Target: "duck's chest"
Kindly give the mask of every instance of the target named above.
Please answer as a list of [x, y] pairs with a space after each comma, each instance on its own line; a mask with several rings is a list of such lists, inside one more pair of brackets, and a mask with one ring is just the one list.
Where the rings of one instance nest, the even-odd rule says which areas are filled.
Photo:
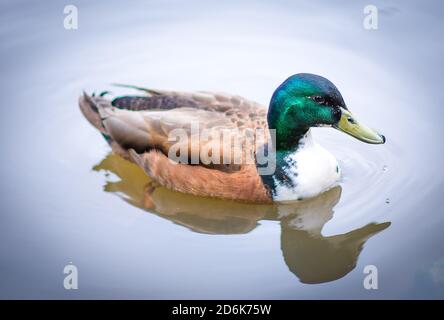
[[307, 198], [315, 196], [329, 189], [338, 183], [340, 175], [340, 171], [338, 163], [333, 155], [319, 145], [313, 142], [311, 136], [307, 136], [296, 151], [287, 153], [279, 156], [276, 160], [277, 165], [275, 172], [272, 176], [272, 183], [271, 190], [274, 201], [286, 201]]

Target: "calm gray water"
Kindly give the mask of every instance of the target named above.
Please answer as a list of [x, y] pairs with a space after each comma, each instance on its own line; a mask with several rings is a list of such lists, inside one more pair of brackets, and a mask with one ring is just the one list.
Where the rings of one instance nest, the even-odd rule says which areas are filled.
[[[370, 31], [363, 28], [363, 9], [368, 1], [248, 1], [244, 2], [172, 1], [83, 1], [59, 2], [3, 1], [0, 5], [1, 159], [0, 298], [308, 298], [444, 298], [444, 270], [442, 189], [444, 181], [442, 166], [443, 109], [444, 97], [442, 72], [444, 51], [441, 1], [412, 1], [372, 1], [379, 9], [379, 29]], [[341, 186], [306, 202], [277, 206], [256, 206], [189, 197], [161, 189], [147, 194], [148, 179], [137, 167], [111, 154], [106, 142], [82, 116], [76, 103], [80, 92], [109, 89], [117, 94], [125, 92], [109, 85], [115, 82], [183, 90], [219, 90], [236, 93], [267, 104], [275, 87], [291, 74], [302, 72], [318, 73], [336, 83], [350, 109], [364, 122], [384, 132], [389, 142], [381, 146], [367, 145], [331, 129], [315, 129], [314, 138], [340, 160], [344, 175]], [[72, 262], [79, 270], [79, 290], [63, 289], [63, 267]], [[65, 30], [63, 8], [66, 3], [76, 4], [79, 14], [79, 30]], [[364, 267], [373, 264], [379, 272], [378, 291], [363, 288]]]

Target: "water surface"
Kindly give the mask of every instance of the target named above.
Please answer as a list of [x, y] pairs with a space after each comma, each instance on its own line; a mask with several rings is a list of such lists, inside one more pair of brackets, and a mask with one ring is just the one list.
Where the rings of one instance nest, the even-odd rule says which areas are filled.
[[[259, 1], [211, 3], [200, 1], [73, 2], [79, 9], [79, 30], [63, 29], [63, 4], [52, 0], [38, 6], [26, 1], [2, 1], [0, 13], [0, 52], [2, 103], [0, 109], [2, 157], [1, 161], [0, 290], [1, 298], [234, 298], [444, 298], [443, 216], [441, 199], [444, 176], [442, 169], [443, 104], [442, 75], [444, 45], [439, 40], [443, 31], [442, 4], [437, 1], [373, 1], [380, 9], [379, 30], [368, 31], [362, 27], [364, 1], [263, 2]], [[350, 109], [363, 122], [379, 129], [388, 139], [382, 147], [364, 144], [332, 129], [316, 128], [313, 137], [339, 159], [344, 174], [340, 186], [316, 198], [286, 205], [259, 206], [192, 197], [155, 187], [140, 169], [112, 154], [103, 138], [82, 116], [76, 104], [81, 91], [111, 90], [116, 95], [127, 91], [109, 86], [114, 82], [183, 90], [220, 90], [239, 94], [267, 105], [274, 88], [291, 74], [302, 72], [318, 73], [335, 82]], [[79, 269], [79, 289], [68, 291], [63, 288], [63, 267], [71, 262]], [[366, 265], [376, 265], [379, 276], [379, 290], [363, 289], [364, 269]]]

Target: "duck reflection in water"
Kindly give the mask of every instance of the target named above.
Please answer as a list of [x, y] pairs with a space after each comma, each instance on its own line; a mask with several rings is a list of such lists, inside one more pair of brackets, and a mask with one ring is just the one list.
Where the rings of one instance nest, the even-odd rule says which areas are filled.
[[347, 233], [324, 237], [321, 232], [323, 227], [333, 216], [333, 209], [340, 199], [342, 187], [338, 186], [314, 198], [298, 201], [269, 205], [255, 205], [230, 201], [205, 198], [201, 198], [171, 191], [162, 187], [158, 187], [147, 176], [140, 167], [114, 154], [110, 154], [94, 167], [94, 171], [102, 171], [113, 174], [121, 180], [115, 181], [107, 181], [104, 187], [105, 191], [114, 193], [130, 204], [186, 227], [195, 232], [210, 234], [242, 234], [250, 232], [258, 226], [260, 220], [281, 221], [281, 247], [284, 259], [290, 271], [296, 275], [301, 282], [313, 284], [333, 281], [343, 277], [355, 268], [360, 253], [366, 241], [374, 235], [388, 227], [390, 222], [376, 224], [372, 223]]

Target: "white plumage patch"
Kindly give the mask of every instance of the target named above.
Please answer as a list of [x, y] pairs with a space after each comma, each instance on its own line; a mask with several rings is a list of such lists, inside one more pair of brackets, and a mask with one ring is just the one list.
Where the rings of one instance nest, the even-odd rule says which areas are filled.
[[293, 153], [285, 157], [284, 160], [288, 165], [283, 168], [287, 176], [291, 181], [292, 188], [287, 184], [283, 183], [274, 177], [276, 187], [273, 198], [274, 201], [288, 201], [313, 197], [331, 188], [337, 184], [340, 176], [340, 172], [338, 163], [334, 156], [325, 149], [313, 141], [310, 129], [305, 136], [301, 139], [299, 148]]

